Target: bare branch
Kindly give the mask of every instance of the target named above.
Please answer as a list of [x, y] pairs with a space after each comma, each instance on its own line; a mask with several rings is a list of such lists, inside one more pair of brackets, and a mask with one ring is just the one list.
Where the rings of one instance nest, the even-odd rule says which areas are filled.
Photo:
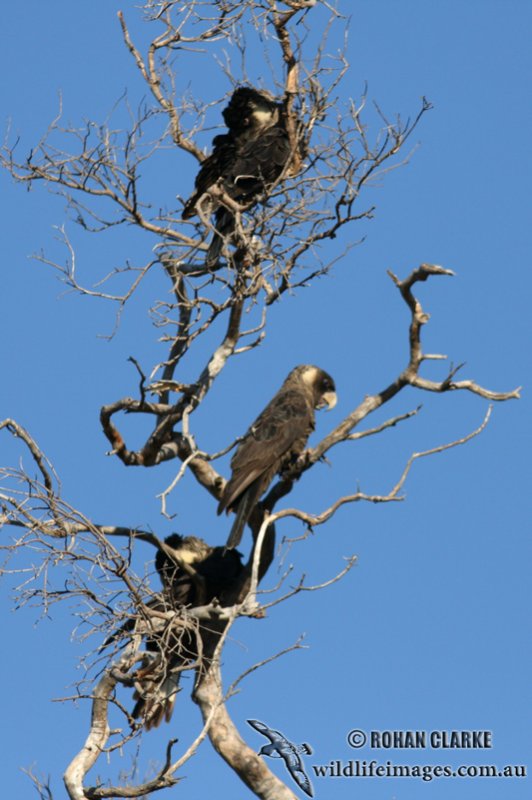
[[[353, 555], [346, 559], [346, 566], [331, 578], [319, 584], [306, 586], [304, 582], [305, 576], [303, 576], [295, 587], [284, 595], [262, 606], [264, 610], [280, 604], [293, 597], [301, 592], [314, 591], [318, 591], [322, 589], [327, 588], [339, 581], [354, 567], [357, 562], [357, 556]], [[287, 538], [284, 541], [291, 542], [297, 541], [307, 537], [305, 536], [297, 539]]]
[[297, 800], [295, 795], [275, 776], [270, 772], [261, 758], [244, 742], [228, 714], [224, 703], [219, 668], [212, 667], [199, 683], [194, 692], [194, 700], [199, 706], [204, 720], [212, 718], [209, 737], [214, 748], [250, 789], [262, 800]]
[[400, 422], [410, 418], [418, 414], [422, 407], [420, 404], [416, 409], [401, 415], [396, 416], [386, 421], [380, 425], [368, 430], [348, 435], [346, 440], [355, 440], [378, 434], [385, 430], [395, 426]]
[[492, 406], [489, 406], [483, 421], [480, 426], [470, 433], [463, 437], [448, 443], [421, 452], [413, 453], [407, 463], [399, 480], [387, 495], [370, 495], [360, 492], [344, 496], [340, 498], [322, 513], [315, 515], [294, 508], [284, 509], [276, 512], [268, 518], [269, 522], [274, 522], [285, 517], [294, 517], [305, 523], [309, 530], [328, 521], [343, 505], [361, 501], [376, 503], [396, 502], [405, 499], [399, 494], [410, 471], [412, 464], [419, 458], [436, 454], [466, 443], [481, 433], [487, 425], [491, 416]]
[[416, 269], [402, 282], [395, 276], [391, 275], [401, 294], [411, 311], [411, 321], [409, 329], [409, 345], [410, 355], [408, 365], [395, 380], [377, 394], [367, 396], [357, 408], [352, 412], [327, 436], [309, 453], [309, 464], [315, 463], [333, 446], [351, 437], [351, 432], [364, 418], [391, 399], [407, 385], [432, 391], [444, 392], [460, 389], [464, 389], [489, 399], [502, 401], [519, 397], [519, 389], [501, 393], [490, 392], [471, 381], [454, 382], [448, 377], [438, 383], [427, 381], [419, 376], [419, 370], [426, 359], [422, 351], [421, 340], [421, 327], [429, 321], [429, 315], [424, 312], [420, 302], [413, 295], [411, 289], [416, 282], [425, 281], [432, 276], [448, 276], [454, 274], [450, 271], [434, 265], [423, 264]]

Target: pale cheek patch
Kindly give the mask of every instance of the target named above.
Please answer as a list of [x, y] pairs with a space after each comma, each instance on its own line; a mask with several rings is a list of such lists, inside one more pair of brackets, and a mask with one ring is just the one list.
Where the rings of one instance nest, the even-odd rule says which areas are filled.
[[312, 388], [314, 388], [315, 383], [319, 373], [319, 370], [315, 367], [309, 366], [303, 373], [301, 377], [304, 383]]
[[195, 553], [189, 550], [184, 550], [178, 551], [177, 559], [183, 563], [192, 564], [201, 559], [201, 554]]
[[272, 119], [273, 115], [271, 111], [265, 110], [261, 110], [257, 109], [253, 111], [253, 115], [254, 119], [262, 125], [269, 123]]

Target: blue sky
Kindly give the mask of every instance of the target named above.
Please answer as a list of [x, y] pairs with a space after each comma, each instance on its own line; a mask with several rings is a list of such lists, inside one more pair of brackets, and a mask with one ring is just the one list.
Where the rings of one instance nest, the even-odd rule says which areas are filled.
[[[226, 680], [305, 634], [306, 649], [287, 655], [247, 680], [229, 708], [247, 742], [258, 749], [262, 742], [244, 721], [259, 718], [296, 741], [310, 741], [315, 753], [306, 765], [355, 758], [400, 764], [527, 764], [530, 751], [530, 412], [527, 388], [530, 366], [530, 103], [532, 10], [527, 2], [340, 1], [339, 9], [352, 16], [348, 52], [351, 68], [339, 95], [359, 97], [364, 87], [388, 114], [414, 115], [424, 94], [435, 105], [414, 134], [416, 149], [408, 164], [367, 190], [366, 201], [377, 205], [375, 219], [346, 235], [345, 243], [366, 236], [327, 277], [272, 309], [267, 338], [260, 349], [233, 361], [196, 417], [199, 446], [214, 451], [244, 431], [295, 363], [315, 362], [335, 375], [339, 407], [318, 419], [318, 434], [324, 434], [365, 396], [384, 387], [403, 368], [407, 354], [407, 313], [385, 270], [404, 275], [424, 260], [455, 270], [456, 277], [430, 281], [418, 291], [431, 320], [424, 333], [426, 351], [446, 353], [453, 363], [466, 362], [462, 375], [500, 392], [524, 385], [523, 399], [495, 406], [488, 429], [468, 445], [414, 464], [403, 504], [348, 506], [311, 538], [284, 551], [285, 562], [317, 584], [341, 570], [344, 557], [357, 553], [358, 564], [342, 582], [273, 609], [265, 621], [239, 621], [224, 654]], [[141, 472], [104, 456], [108, 446], [97, 421], [100, 405], [136, 391], [138, 378], [126, 360], [130, 354], [149, 363], [164, 356], [141, 300], [164, 287], [157, 277], [127, 311], [113, 341], [100, 338], [113, 328], [113, 309], [104, 303], [65, 294], [53, 271], [27, 258], [42, 248], [61, 259], [52, 226], [66, 223], [77, 244], [80, 272], [87, 277], [104, 274], [128, 257], [141, 264], [155, 242], [126, 228], [111, 236], [83, 237], [74, 230], [59, 199], [37, 185], [29, 193], [1, 173], [3, 261], [0, 418], [14, 417], [31, 431], [61, 476], [64, 498], [99, 523], [152, 527], [162, 536], [176, 529], [217, 543], [226, 539], [228, 520], [215, 517], [215, 504], [188, 479], [171, 499], [174, 522], [162, 519], [156, 495], [174, 478], [176, 463]], [[116, 0], [78, 4], [29, 2], [4, 8], [0, 53], [3, 76], [3, 125], [10, 119], [26, 153], [56, 113], [60, 89], [67, 120], [104, 119], [126, 87], [134, 100], [145, 92], [119, 36]], [[88, 705], [50, 702], [71, 694], [84, 646], [71, 638], [72, 620], [57, 606], [45, 620], [31, 607], [13, 614], [9, 578], [0, 587], [4, 650], [0, 669], [4, 687], [3, 783], [6, 796], [29, 797], [34, 792], [20, 768], [51, 775], [56, 798], [65, 796], [60, 775], [87, 735]], [[356, 486], [369, 493], [385, 493], [393, 486], [410, 454], [463, 436], [481, 424], [487, 403], [466, 393], [438, 396], [407, 391], [367, 423], [367, 427], [423, 403], [421, 415], [378, 437], [343, 445], [330, 454], [330, 465], [317, 465], [299, 484], [293, 499], [314, 513]], [[461, 779], [417, 779], [314, 779], [318, 800], [401, 798], [529, 798], [529, 780]], [[494, 747], [483, 751], [349, 749], [345, 735], [352, 730], [491, 730]], [[223, 788], [224, 795], [245, 800], [252, 796], [206, 744], [185, 769], [187, 799], [196, 800]], [[182, 692], [171, 727], [145, 737], [139, 777], [162, 755], [166, 735], [185, 740], [199, 725], [198, 711]], [[185, 155], [168, 152], [161, 161], [160, 190], [165, 198], [191, 191], [194, 165]], [[191, 87], [210, 99], [228, 88], [208, 57], [189, 76]], [[1, 464], [29, 460], [3, 433], [0, 442]], [[133, 5], [125, 10], [133, 32], [143, 40], [150, 34]], [[131, 439], [140, 443], [142, 431], [129, 423]], [[279, 575], [273, 567], [264, 586], [275, 585]], [[436, 378], [444, 367], [428, 365], [427, 374]], [[296, 535], [301, 531], [293, 521], [282, 532]], [[315, 9], [319, 31], [324, 9]]]

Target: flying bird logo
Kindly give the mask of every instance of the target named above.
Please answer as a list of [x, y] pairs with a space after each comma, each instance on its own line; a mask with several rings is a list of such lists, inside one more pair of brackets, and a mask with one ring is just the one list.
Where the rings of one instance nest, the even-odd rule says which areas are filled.
[[275, 758], [282, 758], [288, 771], [292, 778], [302, 791], [310, 797], [314, 796], [312, 784], [303, 767], [301, 755], [312, 755], [312, 748], [306, 743], [296, 745], [287, 739], [281, 732], [271, 729], [263, 722], [257, 720], [247, 719], [248, 724], [270, 740], [270, 744], [262, 747], [258, 754]]

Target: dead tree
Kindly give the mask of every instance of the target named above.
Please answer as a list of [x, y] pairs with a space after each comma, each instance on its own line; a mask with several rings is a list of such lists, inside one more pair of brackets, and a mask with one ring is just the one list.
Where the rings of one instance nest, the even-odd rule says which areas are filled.
[[[100, 421], [112, 455], [129, 467], [154, 467], [171, 459], [180, 464], [173, 482], [161, 492], [161, 512], [168, 516], [168, 502], [187, 470], [212, 499], [213, 516], [227, 479], [214, 466], [237, 442], [229, 442], [221, 452], [209, 452], [195, 423], [195, 413], [206, 400], [217, 377], [234, 357], [252, 353], [263, 342], [269, 307], [331, 270], [326, 243], [338, 238], [350, 249], [352, 225], [373, 215], [374, 207], [364, 203], [364, 188], [371, 180], [408, 159], [409, 137], [431, 105], [424, 99], [411, 121], [391, 120], [367, 107], [366, 98], [351, 100], [347, 108], [335, 107], [335, 90], [349, 68], [344, 55], [338, 55], [331, 70], [326, 34], [310, 60], [306, 48], [312, 16], [330, 12], [329, 26], [341, 22], [336, 11], [307, 0], [194, 0], [190, 3], [149, 1], [143, 11], [155, 33], [147, 49], [136, 45], [125, 15], [119, 15], [123, 41], [151, 99], [131, 115], [131, 127], [118, 132], [110, 125], [65, 126], [61, 111], [28, 156], [8, 140], [1, 152], [2, 164], [20, 184], [43, 183], [63, 195], [79, 227], [92, 234], [125, 223], [152, 237], [154, 256], [148, 263], [90, 277], [88, 284], [78, 276], [75, 251], [65, 228], [61, 232], [67, 255], [66, 265], [40, 255], [72, 290], [117, 304], [117, 317], [152, 269], [164, 272], [173, 298], [160, 300], [149, 310], [167, 348], [163, 359], [147, 369], [132, 357], [139, 379], [137, 395], [102, 399]], [[20, 602], [40, 601], [45, 608], [66, 598], [83, 597], [83, 622], [112, 641], [109, 652], [98, 647], [87, 657], [93, 671], [78, 693], [90, 700], [92, 711], [86, 743], [65, 771], [65, 783], [71, 800], [143, 796], [178, 783], [181, 769], [207, 735], [216, 750], [258, 798], [284, 800], [295, 796], [242, 741], [225, 704], [237, 685], [223, 689], [219, 657], [231, 625], [242, 616], [261, 617], [266, 609], [304, 591], [320, 589], [302, 581], [293, 589], [280, 587], [272, 600], [257, 589], [274, 557], [275, 524], [289, 516], [300, 521], [308, 532], [329, 521], [340, 507], [355, 502], [387, 503], [402, 500], [402, 489], [414, 460], [465, 443], [484, 429], [490, 414], [468, 435], [412, 456], [392, 488], [378, 495], [355, 490], [316, 514], [281, 503], [299, 479], [337, 445], [376, 435], [418, 413], [395, 414], [383, 423], [359, 431], [362, 421], [406, 388], [439, 393], [468, 392], [491, 402], [519, 397], [518, 391], [494, 392], [458, 375], [453, 366], [436, 381], [422, 376], [425, 361], [445, 358], [422, 350], [422, 331], [429, 318], [417, 296], [418, 283], [452, 277], [452, 270], [423, 263], [404, 277], [389, 275], [409, 313], [408, 360], [381, 390], [354, 404], [341, 422], [275, 480], [250, 520], [254, 544], [240, 581], [230, 596], [186, 609], [160, 605], [160, 587], [147, 575], [137, 576], [131, 566], [132, 553], [144, 542], [164, 552], [164, 544], [153, 532], [97, 523], [65, 500], [52, 467], [31, 434], [13, 419], [3, 420], [0, 430], [19, 439], [37, 469], [2, 468], [0, 527], [15, 532], [15, 540], [2, 546], [11, 554], [33, 551], [33, 571], [20, 590]], [[237, 202], [218, 184], [210, 189], [210, 202], [224, 205], [234, 216], [234, 228], [224, 237], [221, 258], [214, 264], [204, 260], [216, 228], [207, 211], [183, 221], [182, 208], [192, 188], [176, 185], [179, 199], [175, 208], [162, 209], [146, 195], [141, 169], [165, 148], [203, 164], [209, 142], [202, 131], [221, 119], [220, 111], [236, 87], [250, 84], [245, 67], [247, 52], [263, 41], [271, 73], [262, 86], [279, 103], [290, 146], [290, 164], [259, 197]], [[169, 630], [174, 638], [191, 629], [210, 650], [186, 665], [196, 673], [193, 695], [203, 717], [202, 731], [174, 755], [175, 741], [170, 739], [158, 775], [137, 785], [87, 785], [86, 774], [103, 754], [112, 754], [139, 737], [143, 726], [133, 719], [128, 705], [147, 638], [162, 643]], [[197, 64], [208, 53], [219, 58], [228, 90], [216, 103], [202, 101], [180, 83], [180, 63]], [[139, 448], [130, 446], [120, 423], [125, 413], [150, 419], [151, 431]], [[239, 69], [220, 60], [227, 51], [245, 65]], [[124, 717], [125, 729], [111, 729], [110, 713]], [[352, 567], [354, 559], [321, 586], [342, 578]], [[65, 570], [69, 577], [64, 586], [50, 577]], [[130, 282], [120, 293], [112, 287], [115, 280]], [[200, 345], [210, 353], [202, 363], [196, 354]], [[124, 648], [117, 632], [129, 625]], [[192, 580], [202, 581], [192, 565]]]

